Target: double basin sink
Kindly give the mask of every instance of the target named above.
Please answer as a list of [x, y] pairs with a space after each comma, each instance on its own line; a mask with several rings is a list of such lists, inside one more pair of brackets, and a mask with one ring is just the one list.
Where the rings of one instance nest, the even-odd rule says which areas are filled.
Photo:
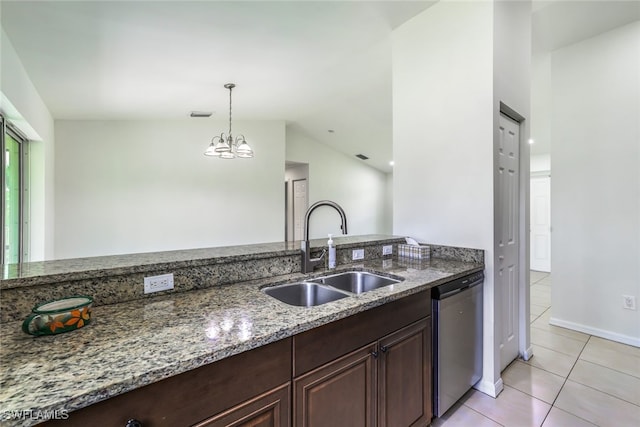
[[290, 305], [308, 307], [316, 306], [351, 296], [355, 294], [359, 294], [383, 287], [392, 285], [401, 281], [399, 280], [364, 271], [348, 271], [340, 273], [324, 276], [299, 282], [263, 288], [263, 292], [270, 296]]

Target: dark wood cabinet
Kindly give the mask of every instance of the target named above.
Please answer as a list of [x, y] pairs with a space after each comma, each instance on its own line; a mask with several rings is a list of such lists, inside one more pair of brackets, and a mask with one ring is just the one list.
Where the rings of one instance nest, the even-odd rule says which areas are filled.
[[293, 413], [294, 427], [331, 427], [338, 426], [361, 427], [416, 427], [428, 425], [432, 417], [431, 396], [431, 332], [430, 318], [425, 318], [335, 360], [324, 364], [314, 370], [294, 379]]
[[431, 335], [430, 296], [418, 294], [357, 315], [346, 318], [295, 336], [293, 343], [294, 362], [293, 411], [293, 422], [295, 427], [331, 427], [335, 426], [374, 427], [420, 427], [429, 425], [432, 417], [431, 393]]
[[290, 387], [288, 382], [282, 386], [267, 392], [255, 398], [234, 407], [209, 419], [195, 425], [194, 427], [290, 427]]
[[359, 349], [324, 365], [294, 380], [294, 426], [299, 427], [334, 427], [339, 426], [364, 427], [373, 425], [376, 407], [376, 392], [375, 361], [371, 354], [376, 350], [374, 344]]
[[431, 318], [426, 318], [380, 340], [377, 360], [378, 364], [378, 412], [377, 427], [383, 427], [414, 427], [428, 425], [432, 417], [431, 392]]
[[361, 427], [421, 427], [429, 424], [432, 416], [431, 399], [431, 308], [430, 291], [424, 291], [324, 325], [299, 334], [160, 381], [69, 413], [69, 419], [46, 422], [47, 426], [87, 426], [92, 425], [124, 427], [129, 419], [139, 420], [144, 427]]
[[[68, 420], [47, 421], [46, 426], [79, 427], [93, 426], [112, 427], [125, 427], [128, 419], [136, 419], [145, 427], [187, 427], [209, 419], [214, 415], [247, 405], [255, 399], [285, 384], [289, 386], [291, 379], [292, 338], [281, 340], [166, 379], [114, 397], [70, 413]], [[276, 408], [272, 411], [275, 418], [278, 410], [286, 414], [286, 419], [290, 420], [290, 392], [286, 392], [286, 403], [283, 396], [279, 403], [280, 409]], [[230, 424], [232, 425], [260, 426], [262, 424]]]

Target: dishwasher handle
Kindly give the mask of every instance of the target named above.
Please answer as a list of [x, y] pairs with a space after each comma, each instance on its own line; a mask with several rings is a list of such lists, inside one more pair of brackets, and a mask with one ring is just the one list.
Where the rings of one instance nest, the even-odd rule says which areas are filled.
[[480, 273], [475, 273], [453, 281], [444, 284], [432, 289], [432, 299], [441, 300], [455, 295], [463, 291], [483, 283], [484, 279], [484, 275], [481, 271]]

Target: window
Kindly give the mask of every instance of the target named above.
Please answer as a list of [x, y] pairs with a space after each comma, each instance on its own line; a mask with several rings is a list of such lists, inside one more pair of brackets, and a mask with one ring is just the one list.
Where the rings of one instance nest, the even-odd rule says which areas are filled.
[[23, 260], [23, 222], [24, 166], [24, 153], [26, 142], [18, 133], [8, 126], [4, 119], [0, 116], [2, 127], [2, 150], [3, 154], [2, 163], [4, 172], [2, 176], [2, 188], [3, 192], [2, 199], [2, 251], [0, 255], [3, 264], [17, 263]]

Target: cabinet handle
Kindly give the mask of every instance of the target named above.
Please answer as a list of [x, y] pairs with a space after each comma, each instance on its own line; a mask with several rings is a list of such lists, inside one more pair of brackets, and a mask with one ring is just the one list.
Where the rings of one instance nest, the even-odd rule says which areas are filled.
[[378, 352], [376, 351], [372, 351], [371, 354], [374, 358], [377, 358], [378, 356]]
[[125, 427], [143, 427], [142, 423], [136, 419], [129, 419], [127, 422]]
[[388, 349], [388, 347], [386, 346], [381, 346], [380, 349], [383, 353], [386, 353]]

